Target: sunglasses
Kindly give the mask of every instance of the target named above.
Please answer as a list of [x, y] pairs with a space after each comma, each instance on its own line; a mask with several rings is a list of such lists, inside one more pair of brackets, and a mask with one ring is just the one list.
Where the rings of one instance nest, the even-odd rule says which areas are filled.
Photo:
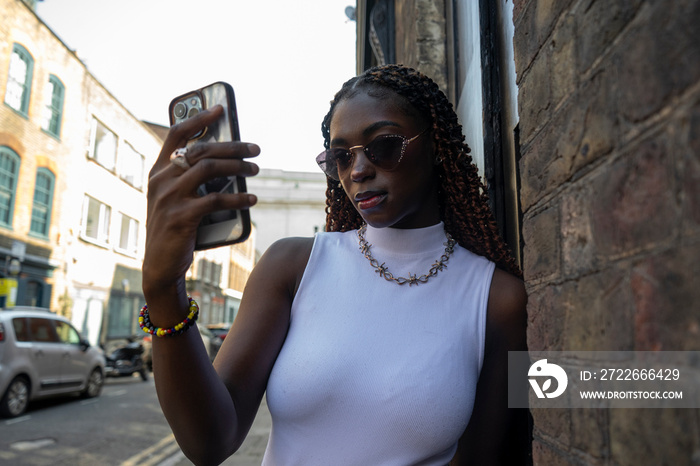
[[403, 158], [408, 145], [430, 129], [430, 126], [423, 131], [410, 139], [400, 135], [382, 135], [377, 137], [365, 146], [354, 146], [347, 149], [341, 148], [332, 148], [324, 151], [316, 157], [316, 162], [326, 175], [338, 181], [343, 174], [353, 166], [355, 155], [355, 150], [362, 149], [368, 160], [378, 167], [384, 170], [392, 170], [396, 168]]

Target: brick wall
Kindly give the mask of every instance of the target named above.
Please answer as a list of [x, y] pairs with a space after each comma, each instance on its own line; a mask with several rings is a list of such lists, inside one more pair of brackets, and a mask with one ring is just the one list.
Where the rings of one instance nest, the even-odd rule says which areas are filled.
[[[700, 2], [693, 0], [518, 0], [514, 1], [515, 53], [519, 98], [524, 256], [524, 272], [530, 296], [528, 339], [530, 350], [700, 350], [700, 177], [700, 27]], [[533, 452], [535, 464], [700, 465], [700, 418], [696, 410], [617, 410], [545, 410], [533, 412], [535, 423]]]

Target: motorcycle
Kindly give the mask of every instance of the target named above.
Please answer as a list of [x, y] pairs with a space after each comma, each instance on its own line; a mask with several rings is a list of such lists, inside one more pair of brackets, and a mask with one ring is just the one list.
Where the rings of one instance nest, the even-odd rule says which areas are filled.
[[144, 348], [140, 341], [130, 341], [129, 343], [116, 349], [110, 354], [105, 356], [106, 361], [105, 368], [105, 375], [108, 377], [121, 377], [130, 376], [135, 373], [139, 373], [143, 381], [148, 381], [148, 371], [143, 359]]

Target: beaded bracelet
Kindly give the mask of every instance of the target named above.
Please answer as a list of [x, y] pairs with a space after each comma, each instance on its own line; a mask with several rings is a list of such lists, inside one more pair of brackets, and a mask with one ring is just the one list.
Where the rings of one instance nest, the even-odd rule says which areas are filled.
[[139, 326], [144, 332], [158, 337], [171, 336], [184, 333], [186, 331], [196, 322], [199, 314], [199, 307], [195, 300], [188, 295], [189, 305], [189, 313], [183, 321], [170, 328], [165, 329], [165, 328], [154, 327], [150, 320], [147, 304], [142, 307], [138, 317]]

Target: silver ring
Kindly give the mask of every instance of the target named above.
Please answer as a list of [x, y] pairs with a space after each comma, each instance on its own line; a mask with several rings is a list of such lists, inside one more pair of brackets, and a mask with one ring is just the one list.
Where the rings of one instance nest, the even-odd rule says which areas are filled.
[[187, 158], [188, 148], [179, 148], [174, 151], [170, 156], [170, 162], [174, 165], [184, 170], [187, 170], [192, 167]]

